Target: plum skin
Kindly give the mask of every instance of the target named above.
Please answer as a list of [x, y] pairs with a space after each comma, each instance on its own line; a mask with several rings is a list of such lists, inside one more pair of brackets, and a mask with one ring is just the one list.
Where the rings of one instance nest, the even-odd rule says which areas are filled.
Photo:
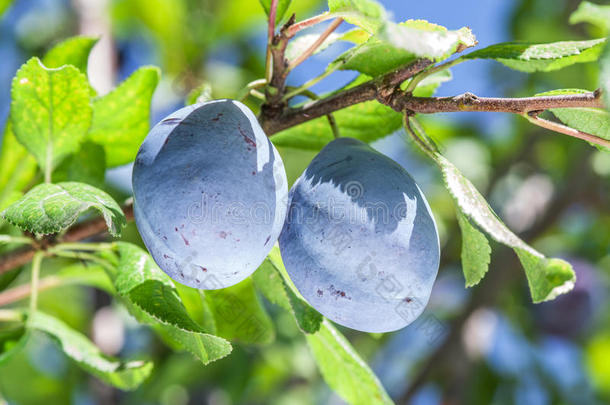
[[314, 159], [290, 190], [287, 219], [279, 238], [280, 250], [287, 272], [301, 294], [315, 309], [336, 323], [354, 329], [367, 332], [387, 332], [403, 328], [419, 316], [427, 303], [438, 271], [440, 252], [437, 228], [425, 197], [410, 175], [397, 163], [357, 139], [339, 138], [328, 144]]
[[159, 267], [173, 279], [188, 286], [201, 289], [215, 289], [228, 287], [245, 279], [262, 263], [279, 236], [285, 217], [287, 206], [287, 181], [283, 163], [276, 149], [267, 138], [252, 112], [242, 103], [232, 100], [216, 100], [185, 107], [166, 117], [152, 129], [138, 151], [133, 169], [134, 213], [137, 227], [146, 246]]

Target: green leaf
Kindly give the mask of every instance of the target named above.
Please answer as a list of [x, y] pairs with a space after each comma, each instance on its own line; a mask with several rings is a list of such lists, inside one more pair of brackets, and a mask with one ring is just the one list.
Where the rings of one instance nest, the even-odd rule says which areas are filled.
[[464, 59], [493, 59], [513, 69], [529, 73], [539, 71], [546, 72], [560, 69], [578, 63], [592, 62], [598, 59], [606, 40], [604, 38], [585, 41], [568, 41], [540, 44], [513, 42], [500, 43], [471, 53], [465, 56]]
[[409, 52], [419, 58], [426, 58], [434, 60], [440, 60], [445, 59], [454, 53], [473, 46], [477, 43], [476, 39], [472, 32], [469, 28], [465, 27], [458, 30], [448, 30], [444, 27], [424, 20], [409, 20], [399, 24], [387, 24], [380, 34], [380, 38], [395, 47]]
[[150, 108], [152, 96], [159, 80], [160, 72], [157, 67], [142, 67], [135, 72], [110, 93], [93, 101], [93, 118], [88, 138], [103, 146], [106, 152], [106, 159], [108, 168], [125, 164], [133, 161], [138, 149], [150, 129]]
[[461, 259], [463, 271], [466, 283], [466, 287], [470, 287], [479, 283], [483, 278], [488, 270], [491, 257], [491, 249], [488, 241], [484, 234], [474, 227], [466, 217], [458, 210], [457, 215], [458, 223], [461, 230], [462, 238], [462, 244]]
[[519, 248], [514, 248], [525, 270], [530, 290], [535, 302], [551, 300], [562, 294], [566, 293], [572, 290], [576, 280], [574, 272], [571, 265], [563, 260], [552, 258], [548, 259], [537, 255], [530, 250]]
[[457, 168], [441, 155], [437, 153], [433, 156], [442, 171], [445, 184], [460, 210], [464, 214], [497, 241], [515, 250], [518, 255], [525, 270], [528, 280], [533, 301], [536, 303], [553, 299], [558, 295], [569, 291], [574, 287], [575, 275], [569, 263], [559, 259], [548, 259], [528, 245], [513, 233], [498, 217], [472, 183], [461, 174]]
[[42, 59], [42, 63], [49, 68], [58, 68], [64, 65], [72, 65], [78, 69], [83, 73], [87, 73], [88, 58], [92, 48], [98, 42], [98, 38], [82, 36], [75, 36], [67, 39], [59, 43], [49, 50]]
[[85, 141], [78, 152], [70, 156], [61, 163], [54, 172], [54, 178], [56, 182], [73, 181], [85, 183], [100, 188], [104, 187], [105, 173], [106, 169], [105, 152], [102, 147], [89, 141]]
[[161, 322], [177, 326], [181, 329], [193, 332], [204, 332], [202, 327], [193, 321], [188, 314], [174, 288], [155, 280], [148, 280], [132, 289], [127, 295], [129, 299], [147, 313], [157, 320]]
[[[610, 141], [610, 112], [597, 108], [557, 108], [549, 110], [562, 122], [568, 126], [576, 129], [599, 137]], [[538, 94], [536, 96], [544, 96], [563, 95], [589, 93], [587, 90], [577, 89], [561, 89]], [[607, 147], [602, 149], [608, 150]]]
[[118, 272], [115, 282], [118, 294], [127, 298], [150, 316], [160, 322], [177, 327], [184, 330], [194, 332], [203, 332], [202, 327], [192, 320], [188, 314], [176, 290], [172, 280], [161, 270], [157, 266], [150, 256], [135, 245], [120, 242], [118, 246], [119, 257]]
[[224, 339], [210, 334], [188, 331], [176, 326], [160, 322], [148, 314], [136, 305], [127, 299], [125, 299], [124, 304], [128, 311], [132, 315], [140, 322], [148, 325], [159, 334], [170, 347], [177, 351], [185, 351], [190, 353], [205, 365], [222, 358], [231, 353], [232, 347], [230, 343]]
[[253, 275], [253, 281], [258, 290], [272, 303], [279, 306], [293, 315], [300, 329], [305, 333], [314, 333], [318, 331], [323, 318], [320, 314], [295, 293], [289, 286], [286, 286], [283, 276], [284, 273], [279, 269], [283, 265], [277, 256], [272, 259], [270, 255]]
[[[290, 5], [292, 0], [278, 0], [276, 11], [276, 24], [281, 21]], [[267, 16], [269, 16], [271, 0], [259, 0], [259, 1], [265, 12]]]
[[175, 286], [184, 306], [191, 317], [197, 322], [198, 322], [206, 333], [215, 334], [217, 333], [216, 323], [214, 316], [205, 299], [204, 290], [192, 288], [179, 283], [175, 283]]
[[347, 340], [328, 320], [324, 320], [319, 331], [314, 334], [306, 335], [307, 341], [312, 351], [318, 366], [327, 384], [349, 403], [353, 405], [391, 404], [393, 403], [378, 379], [368, 366], [359, 356]]
[[165, 274], [156, 264], [149, 254], [137, 246], [129, 243], [121, 242], [116, 243], [118, 250], [119, 257], [118, 266], [118, 272], [114, 281], [115, 286], [119, 295], [128, 295], [131, 290], [149, 280], [156, 281], [172, 288], [174, 285], [170, 277]]
[[190, 352], [204, 364], [217, 360], [229, 354], [232, 348], [229, 342], [219, 337], [204, 333], [203, 328], [190, 318], [175, 288], [173, 281], [157, 266], [149, 255], [137, 246], [123, 242], [117, 243], [119, 253], [118, 272], [114, 281], [118, 294], [123, 297], [129, 312], [140, 321], [151, 326], [166, 339], [172, 347]]
[[37, 171], [37, 165], [36, 161], [22, 145], [17, 140], [14, 135], [10, 121], [7, 121], [5, 128], [0, 151], [0, 210], [2, 210], [22, 196], [22, 191], [27, 185], [31, 183]]
[[29, 329], [41, 331], [53, 338], [60, 346], [64, 353], [84, 369], [107, 383], [124, 390], [132, 390], [138, 387], [150, 374], [153, 367], [152, 363], [144, 361], [129, 361], [125, 362], [102, 354], [99, 349], [82, 334], [72, 329], [60, 320], [41, 312], [29, 313], [27, 324]]
[[338, 57], [330, 66], [339, 65], [341, 70], [355, 70], [373, 77], [379, 76], [412, 62], [419, 58], [427, 58], [435, 60], [444, 59], [451, 56], [456, 50], [476, 45], [476, 40], [469, 29], [465, 28], [455, 31], [449, 31], [444, 27], [421, 20], [409, 20], [399, 24], [386, 24], [381, 32], [357, 46], [350, 49]]
[[251, 279], [248, 278], [233, 286], [219, 290], [210, 290], [205, 292], [205, 298], [216, 320], [217, 331], [218, 335], [224, 338], [249, 343], [265, 344], [273, 341], [275, 337], [275, 332], [272, 321], [262, 305], [256, 293]]
[[[375, 101], [369, 101], [346, 108], [333, 113], [336, 122], [342, 137], [352, 137], [368, 143], [386, 136], [401, 128], [402, 120], [401, 115], [390, 108]], [[333, 134], [326, 117], [321, 117], [283, 131], [270, 138], [275, 145], [304, 149], [321, 150], [326, 144], [334, 139]]]
[[374, 33], [386, 23], [387, 13], [381, 4], [373, 0], [328, 0], [329, 12], [334, 16], [343, 18], [349, 23], [360, 27], [370, 33]]
[[74, 182], [65, 182], [56, 184], [46, 183], [40, 184], [30, 190], [27, 194], [4, 210], [1, 214], [5, 219], [24, 230], [40, 235], [56, 233], [71, 226], [82, 213], [92, 208], [99, 211], [103, 216], [111, 235], [118, 236], [122, 227], [126, 224], [126, 219], [119, 205], [105, 192], [87, 184]]
[[339, 64], [341, 70], [354, 70], [372, 77], [379, 76], [414, 61], [417, 58], [411, 52], [397, 48], [388, 43], [381, 40], [374, 36], [365, 42], [346, 51], [331, 63], [331, 67]]
[[68, 155], [78, 150], [91, 123], [92, 111], [89, 98], [89, 87], [86, 76], [74, 67], [69, 65], [56, 69], [47, 69], [38, 58], [32, 58], [20, 68], [12, 82], [11, 94], [12, 98], [10, 120], [17, 140], [34, 156], [45, 173], [49, 173]]
[[603, 31], [607, 32], [610, 31], [610, 5], [602, 5], [594, 4], [588, 1], [584, 1], [579, 4], [579, 6], [570, 16], [569, 20], [570, 24], [574, 24], [586, 22], [598, 27]]

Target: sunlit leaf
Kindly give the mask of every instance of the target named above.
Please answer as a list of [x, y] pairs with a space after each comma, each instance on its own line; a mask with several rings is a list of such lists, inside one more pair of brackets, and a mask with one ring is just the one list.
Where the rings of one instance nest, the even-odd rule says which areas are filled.
[[448, 30], [444, 27], [424, 20], [409, 20], [399, 24], [389, 24], [385, 26], [381, 34], [379, 35], [380, 39], [399, 49], [405, 50], [417, 57], [435, 60], [445, 59], [455, 52], [476, 45], [476, 39], [470, 29], [466, 27], [456, 30]]
[[34, 158], [17, 140], [14, 135], [10, 121], [7, 121], [0, 149], [0, 211], [12, 203], [22, 196], [22, 191], [33, 179], [37, 171], [37, 164]]
[[582, 23], [584, 22], [592, 24], [607, 32], [610, 31], [610, 5], [606, 5], [594, 4], [588, 1], [582, 1], [577, 9], [570, 15], [569, 22], [572, 24]]
[[126, 219], [119, 205], [105, 192], [87, 184], [74, 182], [66, 182], [56, 184], [46, 183], [40, 184], [32, 189], [24, 196], [4, 210], [1, 214], [8, 221], [24, 230], [37, 234], [47, 234], [56, 233], [71, 226], [81, 214], [91, 209], [95, 209], [101, 213], [111, 234], [118, 236], [122, 227], [126, 224]]
[[72, 65], [79, 69], [82, 73], [87, 73], [88, 58], [92, 48], [97, 43], [98, 38], [82, 36], [75, 36], [67, 39], [59, 43], [49, 50], [42, 59], [42, 63], [49, 68], [58, 68], [64, 65]]
[[360, 27], [371, 33], [375, 32], [386, 23], [387, 13], [381, 4], [374, 0], [328, 0], [329, 12], [335, 16], [344, 18], [349, 23]]
[[485, 275], [489, 268], [489, 264], [491, 259], [491, 249], [488, 241], [484, 234], [474, 227], [466, 217], [462, 213], [458, 211], [457, 216], [459, 226], [461, 230], [462, 238], [461, 262], [464, 275], [466, 282], [466, 287], [470, 287], [479, 283]]
[[339, 64], [341, 70], [355, 70], [373, 77], [378, 76], [410, 63], [419, 58], [428, 58], [434, 60], [447, 58], [457, 50], [472, 46], [477, 42], [468, 28], [463, 28], [456, 31], [449, 31], [444, 27], [421, 20], [409, 20], [399, 24], [386, 24], [379, 34], [373, 36], [365, 42], [348, 50], [337, 58], [330, 66], [335, 66]]
[[319, 331], [314, 334], [307, 334], [306, 338], [316, 360], [318, 366], [327, 384], [349, 403], [353, 405], [364, 404], [389, 404], [393, 403], [378, 379], [368, 366], [356, 352], [349, 342], [344, 337], [328, 320], [324, 320]]
[[32, 58], [20, 68], [13, 80], [11, 94], [12, 98], [10, 119], [16, 138], [36, 159], [43, 170], [48, 173], [67, 156], [77, 151], [85, 137], [91, 122], [92, 109], [90, 103], [89, 87], [86, 76], [73, 66], [67, 65], [57, 69], [47, 69], [38, 58]]
[[[276, 23], [279, 23], [281, 21], [290, 5], [292, 0], [278, 0], [276, 11]], [[269, 16], [271, 3], [271, 0], [259, 0], [259, 1], [268, 17]]]
[[498, 217], [472, 183], [461, 174], [457, 168], [441, 155], [437, 153], [434, 157], [442, 172], [445, 184], [463, 214], [475, 223], [489, 235], [497, 241], [514, 249], [524, 267], [530, 288], [532, 298], [535, 303], [550, 300], [561, 294], [568, 292], [573, 288], [575, 280], [575, 274], [570, 264], [560, 259], [548, 259], [528, 245], [513, 233]]
[[547, 72], [560, 69], [578, 63], [592, 62], [598, 59], [604, 46], [605, 38], [585, 41], [566, 41], [542, 44], [514, 42], [509, 42], [493, 45], [466, 55], [464, 59], [493, 59], [513, 69], [529, 73], [537, 71]]
[[150, 109], [152, 96], [159, 80], [160, 72], [158, 68], [152, 67], [142, 67], [135, 72], [110, 93], [93, 101], [93, 118], [88, 138], [103, 146], [106, 152], [106, 160], [109, 167], [119, 166], [133, 161], [139, 147], [149, 130], [150, 126]]

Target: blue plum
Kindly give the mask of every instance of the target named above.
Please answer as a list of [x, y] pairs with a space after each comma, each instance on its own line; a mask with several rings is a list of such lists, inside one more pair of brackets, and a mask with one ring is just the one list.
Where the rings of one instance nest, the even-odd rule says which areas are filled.
[[277, 151], [268, 139], [251, 111], [242, 103], [231, 100], [215, 100], [182, 108], [165, 118], [152, 129], [138, 151], [133, 170], [134, 213], [138, 229], [147, 248], [160, 268], [176, 281], [199, 289], [217, 289], [234, 285], [249, 276], [262, 262], [276, 241], [284, 223], [287, 207], [287, 180], [283, 163]]
[[290, 190], [287, 219], [279, 239], [281, 255], [288, 273], [298, 290], [313, 307], [336, 323], [357, 330], [369, 332], [386, 332], [399, 329], [409, 324], [420, 315], [428, 301], [438, 270], [440, 254], [438, 234], [428, 203], [416, 183], [400, 165], [361, 141], [349, 138], [339, 138], [328, 144], [314, 159]]

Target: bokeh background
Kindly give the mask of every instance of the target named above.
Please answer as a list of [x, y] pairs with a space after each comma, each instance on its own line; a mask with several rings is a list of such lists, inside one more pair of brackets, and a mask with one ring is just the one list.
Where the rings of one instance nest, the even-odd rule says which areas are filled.
[[[532, 305], [525, 276], [512, 250], [495, 245], [489, 273], [480, 285], [466, 290], [459, 261], [461, 240], [452, 204], [435, 168], [418, 153], [402, 131], [376, 142], [374, 146], [406, 167], [426, 193], [439, 227], [442, 250], [441, 267], [429, 306], [417, 322], [398, 332], [378, 335], [342, 330], [398, 403], [425, 404], [593, 404], [610, 403], [610, 323], [608, 293], [610, 269], [610, 155], [598, 152], [586, 143], [534, 127], [518, 117], [493, 113], [456, 113], [425, 117], [426, 130], [440, 143], [447, 157], [480, 189], [507, 224], [540, 251], [566, 259], [574, 265], [578, 279], [574, 291], [552, 302]], [[236, 98], [246, 83], [264, 76], [265, 19], [257, 0], [15, 0], [0, 22], [0, 124], [8, 114], [11, 80], [19, 66], [31, 56], [39, 55], [61, 40], [77, 34], [98, 35], [102, 38], [94, 49], [89, 64], [91, 83], [103, 95], [139, 67], [148, 64], [159, 66], [164, 74], [153, 101], [153, 123], [183, 105], [188, 92], [205, 81], [211, 83], [214, 97]], [[341, 400], [325, 385], [303, 339], [286, 315], [269, 307], [278, 327], [276, 342], [267, 346], [236, 345], [231, 356], [204, 367], [188, 354], [176, 354], [162, 344], [150, 330], [138, 324], [105, 294], [80, 287], [64, 287], [42, 292], [40, 307], [90, 336], [109, 355], [152, 357], [157, 366], [151, 379], [133, 393], [120, 392], [81, 372], [46, 338], [35, 336], [25, 351], [0, 368], [0, 404], [112, 404], [341, 404]], [[441, 0], [417, 1], [381, 0], [396, 22], [418, 17], [454, 29], [469, 25], [482, 46], [514, 39], [539, 42], [600, 37], [605, 34], [588, 25], [569, 25], [568, 16], [578, 6], [579, 0]], [[597, 88], [599, 68], [594, 64], [575, 65], [556, 72], [526, 75], [488, 61], [472, 61], [453, 68], [453, 80], [440, 86], [438, 95], [455, 95], [467, 91], [483, 96], [523, 96], [558, 88]], [[307, 61], [290, 74], [289, 84], [298, 85], [318, 74], [348, 46], [338, 43]], [[316, 152], [280, 148], [291, 183], [303, 170]], [[105, 179], [116, 195], [127, 197], [130, 192], [130, 166], [109, 170]], [[312, 89], [320, 94], [340, 87], [356, 77], [355, 72], [336, 72]], [[325, 10], [325, 3], [315, 0], [293, 0], [293, 9], [299, 20]], [[123, 237], [131, 241], [139, 241], [133, 223]], [[249, 99], [250, 106], [257, 110], [256, 100]]]

